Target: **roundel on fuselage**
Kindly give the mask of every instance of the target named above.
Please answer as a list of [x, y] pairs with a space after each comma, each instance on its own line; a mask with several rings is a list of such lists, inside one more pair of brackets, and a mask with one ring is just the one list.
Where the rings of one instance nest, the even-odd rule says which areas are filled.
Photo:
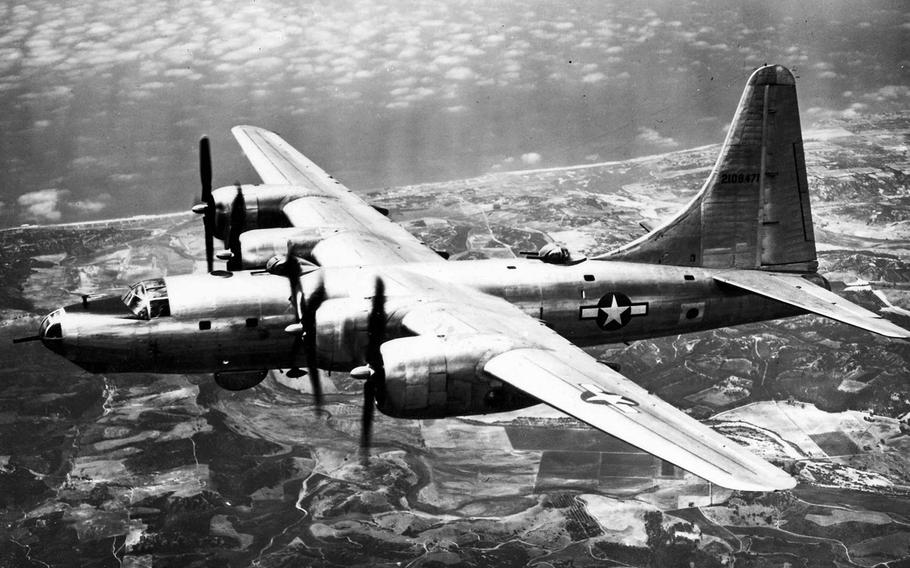
[[593, 319], [600, 328], [606, 331], [614, 331], [626, 326], [633, 317], [648, 315], [648, 302], [634, 302], [626, 295], [620, 292], [609, 292], [601, 297], [597, 304], [590, 306], [582, 306], [580, 310], [580, 320]]

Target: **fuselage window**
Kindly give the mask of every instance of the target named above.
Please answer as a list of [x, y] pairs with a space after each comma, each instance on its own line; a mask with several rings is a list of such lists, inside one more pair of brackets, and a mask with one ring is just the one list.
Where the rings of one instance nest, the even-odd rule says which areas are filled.
[[210, 330], [211, 328], [211, 322], [207, 320], [203, 320], [198, 323], [199, 330]]
[[245, 324], [246, 322], [246, 327], [250, 328], [254, 328], [258, 326], [258, 318], [247, 318]]

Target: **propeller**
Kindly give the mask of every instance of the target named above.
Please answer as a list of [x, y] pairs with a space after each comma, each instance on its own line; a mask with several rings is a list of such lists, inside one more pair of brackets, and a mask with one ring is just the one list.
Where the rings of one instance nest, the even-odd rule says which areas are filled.
[[230, 224], [227, 230], [225, 241], [229, 255], [227, 255], [227, 269], [231, 271], [242, 270], [242, 264], [240, 236], [245, 230], [246, 216], [246, 205], [241, 184], [236, 181], [236, 193], [231, 205]]
[[381, 351], [381, 345], [385, 341], [387, 318], [385, 310], [385, 288], [383, 280], [377, 276], [367, 324], [367, 344], [365, 356], [368, 372], [360, 374], [365, 376], [361, 439], [360, 445], [362, 461], [368, 460], [371, 441], [372, 427], [375, 411], [377, 396], [381, 396], [384, 389], [385, 379], [385, 371]]
[[318, 284], [308, 299], [301, 293], [302, 315], [301, 321], [303, 328], [302, 345], [307, 362], [309, 375], [314, 399], [317, 409], [321, 409], [322, 401], [322, 393], [319, 372], [317, 365], [317, 344], [316, 313], [325, 299], [325, 289], [321, 278]]
[[32, 341], [41, 340], [43, 336], [39, 335], [15, 338], [12, 341], [12, 343], [16, 344], [28, 342]]
[[[295, 323], [288, 326], [285, 331], [295, 336], [292, 353], [296, 354], [302, 348], [307, 361], [309, 377], [316, 406], [320, 410], [322, 403], [322, 393], [319, 372], [317, 365], [316, 324], [316, 313], [326, 297], [324, 283], [320, 280], [308, 299], [300, 286], [303, 273], [299, 259], [292, 254], [291, 243], [289, 243], [288, 256], [269, 266], [268, 271], [285, 275], [289, 281], [291, 292], [290, 299], [295, 311]], [[288, 376], [295, 378], [303, 375], [302, 370], [294, 368], [288, 371]]]
[[212, 273], [213, 269], [214, 246], [213, 238], [215, 219], [215, 206], [212, 191], [212, 166], [209, 139], [204, 135], [199, 141], [200, 175], [202, 188], [201, 203], [193, 207], [192, 212], [203, 215], [207, 271]]

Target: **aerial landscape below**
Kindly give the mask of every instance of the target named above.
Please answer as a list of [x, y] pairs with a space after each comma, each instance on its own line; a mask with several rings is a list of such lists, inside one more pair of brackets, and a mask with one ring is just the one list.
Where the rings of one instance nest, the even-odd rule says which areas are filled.
[[[511, 413], [455, 419], [402, 421], [379, 417], [374, 427], [373, 457], [365, 467], [358, 458], [360, 391], [344, 372], [325, 377], [325, 406], [315, 413], [307, 379], [292, 379], [275, 370], [255, 389], [233, 393], [215, 387], [209, 375], [87, 374], [33, 344], [13, 347], [8, 339], [31, 332], [39, 315], [79, 294], [111, 293], [140, 278], [204, 270], [199, 220], [189, 213], [1, 231], [3, 332], [1, 490], [6, 539], [0, 552], [11, 563], [162, 565], [177, 564], [436, 565], [647, 565], [661, 558], [700, 565], [803, 563], [810, 566], [898, 564], [908, 553], [909, 346], [812, 316], [591, 349], [601, 359], [621, 364], [624, 374], [798, 477], [793, 491], [760, 494], [725, 491], [542, 405]], [[640, 235], [639, 221], [657, 222], [692, 197], [718, 149], [714, 146], [636, 159], [565, 168], [497, 173], [464, 180], [391, 188], [366, 195], [431, 246], [461, 259], [508, 256], [556, 240], [591, 255]], [[908, 236], [904, 139], [910, 131], [909, 115], [901, 113], [838, 120], [804, 133], [822, 271], [843, 295], [903, 325], [908, 325]]]

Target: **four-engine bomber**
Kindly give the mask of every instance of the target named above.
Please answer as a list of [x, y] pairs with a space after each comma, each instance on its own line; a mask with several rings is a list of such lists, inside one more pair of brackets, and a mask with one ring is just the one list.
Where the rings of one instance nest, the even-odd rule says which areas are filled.
[[[42, 321], [38, 337], [49, 348], [92, 372], [212, 372], [218, 384], [232, 390], [255, 387], [270, 369], [288, 369], [289, 376], [309, 376], [317, 403], [321, 402], [320, 369], [347, 373], [364, 383], [363, 447], [368, 450], [373, 407], [396, 417], [429, 418], [501, 411], [543, 402], [724, 487], [745, 490], [772, 490], [793, 487], [794, 479], [653, 395], [578, 348], [721, 327], [812, 312], [890, 337], [907, 339], [910, 332], [833, 294], [819, 274], [793, 75], [781, 66], [765, 66], [751, 75], [717, 161], [699, 194], [673, 218], [640, 239], [591, 260], [553, 244], [526, 258], [449, 262], [386, 217], [387, 211], [367, 205], [274, 133], [245, 125], [232, 130], [265, 185], [239, 185], [213, 190], [208, 140], [200, 142], [201, 204], [193, 209], [204, 217], [207, 273], [152, 279], [134, 284], [122, 298], [97, 298], [56, 310]], [[227, 261], [227, 270], [214, 270], [214, 256]], [[215, 255], [213, 238], [223, 239], [226, 249]]]

